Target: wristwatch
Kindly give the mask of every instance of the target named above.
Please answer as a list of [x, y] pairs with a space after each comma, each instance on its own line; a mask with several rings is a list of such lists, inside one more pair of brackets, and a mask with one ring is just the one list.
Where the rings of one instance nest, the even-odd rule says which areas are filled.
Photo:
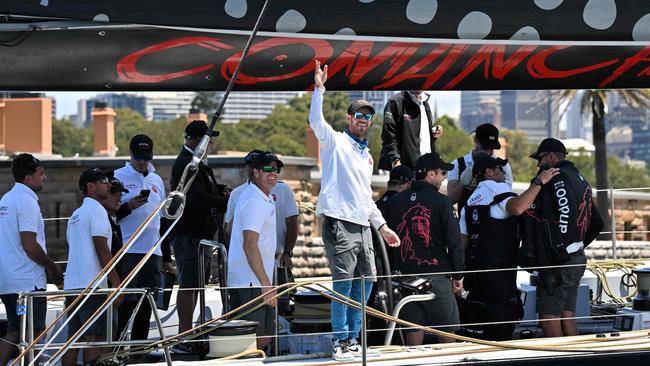
[[540, 186], [540, 187], [543, 186], [544, 183], [543, 182], [539, 177], [535, 177], [533, 181], [532, 180], [532, 184], [534, 184]]

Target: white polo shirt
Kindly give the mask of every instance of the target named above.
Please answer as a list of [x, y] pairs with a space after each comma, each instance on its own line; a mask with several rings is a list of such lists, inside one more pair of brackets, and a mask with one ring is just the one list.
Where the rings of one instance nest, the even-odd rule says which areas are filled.
[[261, 283], [250, 267], [243, 247], [244, 239], [243, 234], [245, 230], [253, 231], [259, 234], [258, 246], [263, 263], [264, 270], [269, 280], [273, 282], [274, 258], [276, 247], [276, 212], [272, 197], [265, 194], [255, 184], [250, 184], [241, 191], [235, 210], [228, 257], [228, 269], [227, 286], [242, 287], [260, 287]]
[[[448, 173], [447, 181], [460, 181], [460, 176], [459, 172], [458, 159], [454, 159], [452, 163], [454, 168]], [[505, 178], [505, 182], [511, 189], [513, 181], [513, 176], [512, 169], [509, 163], [503, 167]], [[463, 158], [465, 162], [466, 169], [472, 169], [474, 163], [471, 151], [470, 153], [464, 156]], [[494, 154], [491, 156], [496, 157]]]
[[[287, 229], [285, 220], [290, 217], [300, 215], [293, 191], [289, 185], [279, 180], [271, 191], [271, 196], [274, 202], [276, 210], [276, 241], [275, 264], [279, 267], [279, 259], [283, 252]], [[230, 195], [225, 218], [226, 223], [232, 222], [237, 202], [241, 193], [250, 183], [247, 182], [233, 189]]]
[[[121, 181], [130, 192], [122, 194], [122, 204], [127, 204], [130, 199], [139, 195], [141, 190], [146, 189], [150, 190], [150, 194], [146, 203], [132, 211], [129, 215], [120, 220], [120, 226], [124, 243], [126, 243], [136, 230], [165, 198], [165, 190], [163, 181], [160, 176], [154, 173], [156, 168], [149, 162], [147, 177], [135, 170], [128, 161], [123, 168], [117, 169], [114, 173], [115, 177]], [[160, 238], [160, 214], [158, 214], [147, 228], [145, 228], [140, 236], [130, 248], [127, 252], [130, 253], [145, 254]], [[154, 255], [162, 256], [162, 252], [160, 246], [155, 250]]]
[[44, 268], [29, 258], [23, 248], [19, 232], [31, 232], [36, 233], [36, 241], [46, 253], [44, 229], [44, 224], [36, 193], [22, 183], [16, 183], [12, 189], [4, 195], [0, 201], [0, 294], [9, 294], [46, 288], [46, 276]]
[[[480, 181], [477, 187], [468, 200], [467, 206], [461, 210], [459, 223], [461, 234], [468, 235], [466, 220], [465, 221], [466, 209], [468, 207], [482, 205], [487, 205], [493, 202], [495, 196], [504, 193], [512, 191], [507, 183], [501, 183], [491, 180]], [[504, 219], [510, 217], [506, 209], [507, 203], [512, 197], [507, 197], [497, 204], [490, 207], [490, 217], [497, 219]]]
[[[102, 267], [100, 264], [92, 238], [98, 236], [107, 238], [107, 249], [110, 251], [112, 240], [112, 233], [109, 219], [106, 209], [96, 200], [89, 197], [85, 197], [82, 204], [78, 209], [74, 211], [68, 222], [67, 233], [67, 239], [69, 248], [68, 257], [68, 262], [64, 278], [64, 289], [77, 289], [87, 287], [92, 279], [99, 273]], [[100, 286], [104, 288], [108, 286], [105, 279]]]

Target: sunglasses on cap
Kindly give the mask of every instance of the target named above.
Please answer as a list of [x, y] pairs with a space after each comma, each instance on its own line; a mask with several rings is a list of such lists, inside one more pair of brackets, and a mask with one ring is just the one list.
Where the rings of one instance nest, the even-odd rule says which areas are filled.
[[373, 116], [374, 115], [369, 113], [355, 112], [352, 116], [356, 119], [363, 119], [368, 121], [372, 120]]
[[274, 172], [279, 174], [281, 171], [281, 167], [275, 167], [268, 165], [258, 168], [261, 170], [266, 173]]

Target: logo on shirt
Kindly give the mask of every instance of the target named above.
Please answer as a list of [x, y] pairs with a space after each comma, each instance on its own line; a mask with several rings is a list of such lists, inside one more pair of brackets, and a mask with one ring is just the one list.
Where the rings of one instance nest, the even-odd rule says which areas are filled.
[[403, 214], [401, 223], [397, 227], [397, 233], [401, 240], [400, 253], [403, 262], [413, 262], [418, 266], [424, 265], [427, 266], [437, 266], [439, 262], [434, 253], [434, 245], [431, 240], [430, 229], [430, 210], [421, 203], [418, 203], [411, 207]]
[[76, 214], [72, 216], [69, 221], [69, 225], [73, 225], [77, 224], [80, 220], [79, 214]]
[[274, 202], [277, 201], [277, 197], [276, 194], [271, 194], [271, 196]]
[[0, 206], [0, 217], [5, 217], [9, 215], [8, 208], [7, 206]]
[[404, 114], [403, 116], [403, 120], [406, 122], [410, 122], [412, 120], [412, 116], [411, 116], [408, 114]]
[[151, 189], [154, 193], [158, 193], [159, 191], [157, 187], [156, 186], [152, 186]]
[[136, 188], [136, 184], [132, 183], [131, 184], [127, 184], [125, 187], [128, 189], [134, 189]]
[[472, 220], [475, 222], [477, 222], [479, 218], [478, 211], [479, 210], [474, 209], [472, 213]]

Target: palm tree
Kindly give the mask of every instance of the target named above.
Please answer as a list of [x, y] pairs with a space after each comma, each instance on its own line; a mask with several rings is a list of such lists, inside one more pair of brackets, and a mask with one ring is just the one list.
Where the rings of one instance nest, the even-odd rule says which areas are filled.
[[609, 94], [614, 93], [618, 95], [630, 106], [634, 108], [642, 107], [647, 108], [650, 103], [650, 90], [643, 89], [633, 90], [612, 90], [588, 89], [581, 93], [577, 90], [563, 90], [555, 92], [551, 94], [552, 102], [557, 106], [570, 102], [576, 97], [580, 98], [580, 108], [582, 115], [590, 113], [592, 118], [593, 140], [595, 151], [594, 161], [596, 181], [597, 195], [597, 206], [605, 222], [605, 226], [604, 231], [609, 231], [611, 220], [608, 220], [609, 214], [608, 183], [607, 150], [606, 142], [605, 107], [607, 100]]

